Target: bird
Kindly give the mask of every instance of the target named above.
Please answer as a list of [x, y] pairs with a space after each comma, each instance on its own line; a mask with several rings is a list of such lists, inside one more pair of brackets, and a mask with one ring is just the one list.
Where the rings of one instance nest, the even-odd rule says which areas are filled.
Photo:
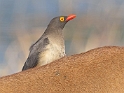
[[54, 61], [65, 56], [66, 55], [65, 52], [65, 46], [64, 42], [63, 29], [66, 23], [71, 20], [75, 18], [77, 16], [73, 14], [72, 14], [68, 16], [61, 16], [55, 17], [51, 20], [43, 34], [34, 44], [32, 44], [29, 50], [29, 55], [22, 69], [22, 71], [32, 68], [42, 66], [52, 62], [53, 61]]

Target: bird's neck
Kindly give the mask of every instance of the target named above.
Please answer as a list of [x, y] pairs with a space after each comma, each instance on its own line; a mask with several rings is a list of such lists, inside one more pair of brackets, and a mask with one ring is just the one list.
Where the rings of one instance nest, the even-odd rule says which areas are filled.
[[59, 45], [64, 46], [64, 38], [62, 29], [57, 29], [51, 28], [49, 29], [50, 28], [46, 29], [45, 33], [44, 34], [48, 35], [50, 42], [53, 42], [58, 44]]
[[51, 35], [52, 37], [57, 38], [58, 37], [59, 38], [63, 38], [63, 31], [61, 30], [64, 30], [59, 28], [55, 29], [57, 28], [51, 28], [53, 27], [50, 28], [48, 27], [45, 32], [46, 33], [48, 34], [46, 35]]

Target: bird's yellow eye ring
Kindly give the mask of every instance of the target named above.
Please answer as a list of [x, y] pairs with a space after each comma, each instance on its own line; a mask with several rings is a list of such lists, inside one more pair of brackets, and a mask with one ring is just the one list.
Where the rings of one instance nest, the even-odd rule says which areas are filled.
[[64, 22], [62, 21], [64, 21], [64, 17], [60, 17], [60, 21]]

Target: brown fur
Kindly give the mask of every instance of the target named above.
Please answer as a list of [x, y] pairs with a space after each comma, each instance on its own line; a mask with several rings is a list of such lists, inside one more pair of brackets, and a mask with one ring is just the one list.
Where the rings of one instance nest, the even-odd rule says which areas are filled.
[[49, 64], [38, 68], [35, 68], [15, 74], [8, 76], [7, 76], [0, 78], [0, 93], [124, 93], [124, 47], [101, 47], [103, 48], [99, 48], [88, 51], [88, 52], [75, 55], [69, 57], [65, 57]]

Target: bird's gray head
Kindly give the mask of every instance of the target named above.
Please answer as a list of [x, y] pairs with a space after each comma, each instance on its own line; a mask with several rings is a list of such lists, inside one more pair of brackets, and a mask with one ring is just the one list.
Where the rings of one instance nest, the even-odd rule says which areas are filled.
[[48, 27], [58, 29], [63, 29], [66, 23], [76, 17], [76, 15], [71, 15], [67, 16], [59, 16], [52, 19], [49, 24]]

